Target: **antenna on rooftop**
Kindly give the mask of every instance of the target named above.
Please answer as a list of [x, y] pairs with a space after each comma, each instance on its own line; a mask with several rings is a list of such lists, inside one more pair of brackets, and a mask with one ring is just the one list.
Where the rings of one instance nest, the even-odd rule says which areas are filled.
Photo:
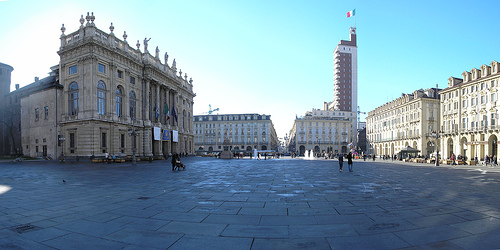
[[214, 112], [217, 111], [219, 111], [219, 108], [216, 108], [212, 110], [211, 106], [209, 103], [209, 108], [208, 112], [204, 112], [207, 113], [210, 115]]

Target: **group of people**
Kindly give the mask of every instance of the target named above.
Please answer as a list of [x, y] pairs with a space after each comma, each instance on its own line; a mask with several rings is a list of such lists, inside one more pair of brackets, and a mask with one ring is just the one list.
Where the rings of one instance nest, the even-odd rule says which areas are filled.
[[177, 170], [184, 170], [186, 169], [186, 167], [181, 161], [180, 157], [181, 155], [176, 153], [172, 155], [171, 163], [172, 165], [172, 171]]
[[[352, 170], [353, 164], [352, 159], [353, 157], [351, 152], [350, 152], [344, 156], [348, 159], [347, 160], [349, 172], [353, 172], [353, 168]], [[342, 172], [343, 170], [344, 155], [343, 154], [339, 154], [338, 156], [339, 166], [339, 172]]]

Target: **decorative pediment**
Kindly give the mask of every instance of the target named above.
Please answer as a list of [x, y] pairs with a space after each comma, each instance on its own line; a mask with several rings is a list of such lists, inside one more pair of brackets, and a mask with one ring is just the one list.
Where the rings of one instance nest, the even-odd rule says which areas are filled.
[[474, 110], [472, 110], [471, 113], [471, 115], [476, 115], [478, 113]]
[[466, 111], [462, 113], [462, 116], [465, 117], [467, 116], [467, 112]]
[[494, 113], [498, 112], [496, 111], [498, 110], [494, 107], [492, 107], [489, 111], [489, 112]]
[[481, 114], [483, 114], [487, 113], [486, 109], [484, 108], [480, 108], [482, 109], [478, 112]]

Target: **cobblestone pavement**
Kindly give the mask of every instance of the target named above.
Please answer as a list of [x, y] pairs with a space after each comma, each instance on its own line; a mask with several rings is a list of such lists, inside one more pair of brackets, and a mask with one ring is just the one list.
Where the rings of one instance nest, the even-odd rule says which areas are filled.
[[195, 157], [182, 158], [187, 167], [187, 171], [171, 171], [170, 161], [141, 162], [134, 166], [128, 163], [110, 164], [83, 162], [76, 163], [40, 162], [0, 162], [0, 249], [219, 249], [383, 249], [416, 248], [489, 249], [500, 248], [500, 167], [470, 166], [444, 166], [386, 161], [354, 161], [354, 172], [339, 172], [337, 160], [270, 159], [266, 160], [236, 159], [229, 160]]

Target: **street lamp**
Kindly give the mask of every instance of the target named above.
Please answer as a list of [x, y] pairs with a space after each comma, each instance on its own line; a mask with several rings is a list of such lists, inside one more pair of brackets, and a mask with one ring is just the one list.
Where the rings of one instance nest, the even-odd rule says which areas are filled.
[[437, 131], [431, 131], [430, 136], [436, 139], [436, 159], [435, 166], [439, 166], [439, 137], [441, 132]]
[[59, 141], [61, 141], [61, 152], [60, 161], [63, 162], [64, 160], [64, 142], [66, 138], [62, 137], [61, 138], [60, 136]]
[[132, 124], [132, 128], [129, 129], [129, 133], [132, 137], [133, 138], [132, 145], [132, 164], [135, 165], [136, 165], [136, 138], [138, 134], [137, 130], [135, 128], [135, 117], [132, 118], [133, 123]]

